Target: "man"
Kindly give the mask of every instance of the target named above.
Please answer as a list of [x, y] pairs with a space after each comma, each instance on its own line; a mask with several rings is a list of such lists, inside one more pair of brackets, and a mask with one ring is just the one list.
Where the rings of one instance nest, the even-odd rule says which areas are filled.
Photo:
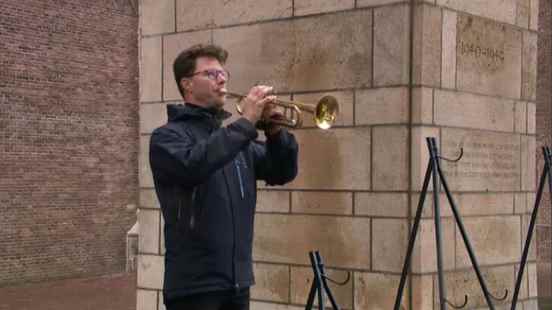
[[[212, 310], [249, 309], [249, 287], [254, 284], [252, 265], [252, 249], [254, 216], [256, 200], [256, 180], [260, 179], [271, 185], [280, 185], [293, 180], [297, 173], [297, 160], [298, 146], [293, 136], [279, 126], [259, 121], [281, 116], [270, 103], [276, 97], [268, 95], [273, 88], [265, 86], [254, 86], [243, 100], [243, 117], [225, 127], [221, 127], [221, 121], [231, 115], [222, 109], [229, 75], [224, 66], [228, 53], [220, 47], [212, 45], [197, 45], [182, 52], [175, 61], [173, 66], [176, 82], [185, 101], [185, 105], [168, 105], [168, 123], [153, 132], [150, 144], [150, 161], [156, 190], [164, 217], [165, 248], [164, 301], [168, 310]], [[257, 141], [256, 123], [263, 123], [268, 142], [262, 143]]]

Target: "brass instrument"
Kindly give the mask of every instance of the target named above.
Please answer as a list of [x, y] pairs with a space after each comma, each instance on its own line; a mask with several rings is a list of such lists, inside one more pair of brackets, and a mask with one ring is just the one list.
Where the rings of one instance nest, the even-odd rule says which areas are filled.
[[[328, 95], [321, 98], [316, 105], [308, 104], [295, 101], [289, 101], [277, 99], [271, 102], [272, 104], [283, 107], [289, 112], [289, 116], [281, 120], [279, 119], [270, 119], [269, 122], [292, 128], [300, 128], [303, 122], [302, 111], [312, 113], [314, 121], [320, 129], [328, 129], [332, 127], [339, 113], [339, 103], [335, 97]], [[225, 92], [226, 96], [237, 99], [236, 109], [240, 115], [243, 114], [243, 109], [240, 103], [247, 95], [240, 94], [229, 92]]]

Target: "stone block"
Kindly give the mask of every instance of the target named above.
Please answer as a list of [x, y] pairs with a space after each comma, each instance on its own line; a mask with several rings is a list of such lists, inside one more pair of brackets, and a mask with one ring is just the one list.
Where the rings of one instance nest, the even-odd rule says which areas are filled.
[[145, 104], [140, 104], [140, 133], [145, 134], [150, 134], [154, 129], [163, 125], [167, 122], [166, 104], [162, 103], [149, 103]]
[[441, 132], [442, 146], [441, 151], [442, 155], [448, 158], [456, 158], [461, 147], [464, 151], [462, 159], [458, 162], [442, 162], [442, 169], [447, 179], [450, 191], [514, 191], [519, 190], [521, 177], [520, 158], [520, 142], [519, 135], [491, 132], [443, 128]]
[[446, 126], [511, 132], [514, 131], [514, 113], [515, 102], [512, 100], [495, 98], [487, 96], [482, 96], [466, 93], [451, 91], [436, 90], [434, 98], [434, 116], [436, 125]]
[[532, 0], [517, 0], [516, 7], [516, 25], [523, 28], [528, 28], [529, 26], [530, 12], [530, 1]]
[[329, 131], [323, 131], [316, 129], [296, 130], [295, 135], [300, 148], [298, 165], [299, 169], [298, 175], [294, 181], [285, 186], [289, 188], [300, 189], [335, 189], [366, 190], [370, 189], [370, 128], [337, 128]]
[[421, 87], [417, 87], [412, 89], [412, 124], [431, 125], [433, 122], [433, 94], [434, 92], [432, 88]]
[[[414, 273], [420, 273], [437, 272], [437, 263], [435, 231], [435, 224], [434, 219], [425, 219], [420, 222], [418, 234], [413, 253], [411, 266]], [[453, 240], [455, 235], [456, 225], [453, 218], [441, 218], [441, 225], [442, 233], [441, 237], [442, 241], [443, 267], [444, 270], [453, 270], [455, 267], [455, 249]]]
[[[454, 304], [462, 304], [464, 300], [464, 294], [469, 296], [468, 310], [487, 305], [480, 286], [474, 271], [470, 268], [470, 270], [453, 272], [445, 274], [445, 280], [447, 288], [447, 299]], [[481, 271], [490, 292], [496, 296], [503, 296], [505, 289], [511, 290], [510, 284], [515, 282], [514, 275], [514, 269], [513, 265], [504, 266], [489, 268], [483, 268]], [[438, 309], [437, 305], [438, 297], [438, 289], [436, 289], [435, 296], [435, 309]], [[503, 304], [509, 306], [512, 294], [509, 294], [507, 299]], [[438, 288], [437, 277], [434, 277], [435, 284], [434, 288]], [[501, 304], [495, 301], [498, 310]]]
[[522, 87], [521, 91], [522, 99], [527, 100], [536, 101], [537, 77], [537, 65], [538, 61], [537, 56], [537, 33], [526, 31], [523, 34], [522, 65]]
[[165, 245], [164, 224], [165, 225], [164, 217], [162, 215], [160, 218], [160, 226], [161, 228], [160, 233], [159, 252], [161, 255], [165, 255], [166, 250]]
[[141, 35], [148, 35], [175, 32], [175, 5], [174, 1], [140, 0], [141, 9], [140, 24]]
[[[528, 295], [528, 278], [527, 265], [526, 265], [521, 281], [521, 282], [518, 299], [527, 299]], [[518, 274], [519, 276], [519, 271], [520, 265], [516, 263], [515, 268], [515, 278], [517, 281]], [[512, 288], [516, 287], [514, 285], [516, 284], [512, 284]]]
[[[291, 303], [296, 304], [306, 304], [312, 283], [313, 277], [313, 272], [311, 267], [291, 267]], [[347, 309], [352, 309], [353, 297], [353, 280], [351, 274], [351, 278], [344, 286], [339, 286], [331, 282], [328, 282], [331, 291], [336, 300], [337, 304], [341, 307]], [[325, 268], [326, 273], [329, 277], [338, 281], [344, 281], [347, 277], [347, 271], [341, 270], [337, 270], [329, 268]], [[326, 307], [331, 307], [331, 303], [325, 294]], [[316, 297], [314, 304], [317, 308], [318, 303]]]
[[355, 111], [355, 125], [361, 125], [390, 124], [403, 124], [408, 122], [408, 89], [404, 87], [394, 87], [390, 88], [381, 88], [358, 90], [356, 94]]
[[441, 42], [442, 36], [441, 32], [443, 27], [441, 8], [427, 5], [417, 5], [415, 11], [414, 40], [413, 63], [413, 76], [414, 84], [437, 87], [440, 86], [441, 76], [441, 70], [440, 66], [442, 61]]
[[136, 292], [136, 304], [137, 310], [157, 310], [157, 292], [152, 290], [146, 290], [138, 289]]
[[261, 190], [257, 190], [257, 201], [256, 212], [266, 212], [289, 213], [290, 211], [290, 192], [286, 191], [279, 191]]
[[292, 212], [295, 213], [318, 214], [336, 214], [351, 215], [353, 210], [353, 194], [348, 192], [328, 192], [296, 191], [291, 193], [292, 201]]
[[301, 16], [305, 15], [325, 13], [334, 11], [345, 10], [354, 8], [355, 4], [355, 0], [344, 0], [346, 1], [338, 0], [294, 0], [294, 16]]
[[539, 308], [538, 299], [532, 299], [524, 301], [523, 302], [523, 310], [539, 310]]
[[401, 126], [387, 126], [383, 127], [377, 127], [373, 128], [372, 168], [372, 188], [377, 191], [404, 190], [408, 190], [408, 128]]
[[154, 189], [147, 189], [141, 188], [140, 191], [140, 207], [147, 208], [159, 208], [160, 206], [156, 193]]
[[412, 276], [412, 309], [432, 309], [434, 289], [433, 286], [433, 275], [425, 275], [423, 276]]
[[517, 133], [526, 133], [527, 131], [527, 103], [525, 102], [516, 102], [515, 105], [514, 127], [514, 131]]
[[162, 291], [158, 291], [158, 299], [159, 301], [158, 310], [166, 310], [166, 308], [164, 304], [163, 295]]
[[[439, 199], [440, 213], [441, 217], [449, 217], [453, 216], [452, 210], [448, 200], [446, 194], [441, 191], [439, 195]], [[424, 201], [424, 204], [422, 212], [422, 218], [429, 218], [433, 216], [434, 210], [433, 195], [433, 191], [430, 192], [428, 191]], [[413, 193], [412, 195], [410, 213], [412, 217], [415, 217], [419, 203], [420, 203], [421, 193]], [[459, 194], [453, 193], [453, 198], [458, 208]]]
[[261, 300], [280, 302], [289, 302], [289, 294], [290, 289], [289, 285], [290, 281], [290, 275], [289, 266], [269, 264], [255, 263], [254, 268], [255, 280], [256, 284], [251, 289], [251, 298]]
[[152, 174], [149, 161], [149, 148], [150, 138], [149, 134], [148, 136], [140, 136], [140, 143], [139, 166], [139, 179], [140, 187], [154, 187]]
[[268, 23], [240, 26], [215, 30], [213, 35], [215, 44], [222, 46], [228, 50], [229, 56], [226, 67], [232, 75], [229, 88], [234, 92], [245, 93], [255, 84], [262, 84], [274, 86], [276, 92], [290, 92], [289, 79], [292, 74], [293, 60], [296, 49], [292, 22], [272, 22]]
[[396, 5], [392, 6], [379, 7], [374, 10], [374, 80], [374, 86], [397, 85], [404, 85], [408, 83], [409, 75], [409, 36], [410, 30], [409, 15], [409, 7], [406, 5]]
[[[429, 154], [426, 139], [428, 137], [435, 137], [439, 146], [440, 144], [440, 129], [436, 127], [419, 127], [417, 126], [412, 128], [411, 135], [411, 154], [412, 158], [411, 163], [411, 179], [413, 190], [421, 191], [422, 189], [424, 179], [429, 161]], [[428, 190], [432, 189], [431, 180], [428, 189]]]
[[301, 264], [306, 265], [310, 264], [308, 252], [318, 248], [327, 266], [337, 266], [345, 268], [357, 268], [367, 269], [370, 265], [370, 219], [366, 218], [318, 216], [265, 214], [258, 214], [255, 225], [254, 259], [260, 261], [270, 261], [276, 263]]
[[[522, 58], [521, 47], [522, 39], [521, 32], [515, 28], [477, 17], [465, 15], [458, 15], [457, 38], [457, 89], [466, 91], [511, 98], [519, 99], [521, 94], [521, 70]], [[490, 3], [496, 1], [485, 1]], [[463, 1], [467, 3], [472, 1]]]
[[535, 153], [536, 147], [536, 138], [533, 136], [521, 136], [521, 189], [524, 191], [534, 191], [536, 187], [535, 185], [536, 181], [536, 157]]
[[[318, 102], [321, 99], [325, 96], [330, 95], [335, 97], [339, 103], [339, 114], [337, 119], [335, 122], [334, 127], [339, 126], [352, 126], [354, 123], [353, 91], [343, 91], [341, 92], [325, 92], [319, 93], [299, 94], [293, 95], [293, 100], [296, 101], [301, 102], [315, 106]], [[316, 127], [313, 114], [309, 113], [303, 113], [303, 128], [311, 128]]]
[[160, 212], [156, 210], [141, 209], [138, 213], [139, 233], [139, 253], [148, 254], [159, 254], [160, 225]]
[[527, 105], [527, 133], [530, 134], [535, 134], [536, 132], [536, 104], [532, 102], [528, 102]]
[[[466, 215], [470, 216], [479, 215], [488, 215], [511, 214], [513, 209], [513, 198], [511, 193], [483, 193], [485, 192], [464, 193], [452, 192], [452, 199], [461, 215]], [[453, 216], [449, 201], [445, 193], [442, 190], [439, 196], [440, 212], [442, 217], [449, 217]], [[428, 192], [424, 203], [424, 207], [422, 215], [424, 218], [433, 216], [433, 192]], [[420, 194], [417, 193], [412, 195], [411, 208], [411, 216], [415, 216], [420, 197]]]
[[408, 242], [409, 227], [406, 219], [372, 219], [372, 271], [393, 272], [401, 273]]
[[149, 38], [141, 38], [140, 81], [140, 101], [144, 102], [151, 101], [160, 101], [162, 98], [162, 41], [161, 37], [153, 37]]
[[250, 309], [261, 310], [302, 310], [305, 308], [303, 307], [293, 306], [289, 305], [273, 303], [265, 302], [251, 301], [250, 304]]
[[232, 82], [233, 91], [244, 91], [257, 82], [274, 86], [278, 92], [302, 91], [318, 91], [328, 89], [360, 87], [370, 86], [372, 69], [371, 54], [372, 13], [364, 10], [346, 12], [291, 20], [220, 29], [214, 31], [214, 42], [226, 47], [230, 53], [228, 67], [236, 79]]
[[388, 193], [366, 192], [358, 192], [360, 193], [355, 193], [354, 208], [355, 215], [360, 215], [380, 217], [394, 217], [403, 218], [407, 217], [408, 207], [408, 193]]
[[178, 55], [184, 50], [196, 44], [206, 44], [211, 43], [212, 31], [200, 31], [196, 32], [191, 32], [168, 35], [163, 37], [163, 101], [174, 100], [183, 100], [181, 95], [178, 90], [177, 84], [174, 77], [173, 64]]
[[441, 80], [442, 88], [455, 89], [456, 87], [456, 72], [457, 50], [456, 44], [457, 40], [457, 13], [449, 10], [443, 10], [442, 48]]
[[292, 0], [248, 0], [236, 1], [214, 0], [176, 0], [177, 16], [177, 29], [179, 32], [193, 30], [256, 22], [282, 18], [291, 17], [292, 13]]
[[[521, 234], [520, 249], [520, 253], [522, 253], [524, 248], [527, 236], [529, 226], [530, 222], [530, 215], [521, 215]], [[533, 261], [537, 260], [537, 248], [540, 243], [539, 243], [538, 232], [537, 227], [535, 227], [534, 233], [529, 247], [528, 258], [529, 261]]]
[[[354, 292], [354, 301], [355, 309], [386, 310], [393, 309], [395, 298], [395, 293], [398, 287], [400, 280], [400, 276], [396, 275], [383, 274], [379, 273], [368, 273], [356, 272], [354, 276], [355, 283]], [[408, 309], [408, 287], [405, 287], [400, 309]]]
[[496, 193], [480, 192], [478, 193], [463, 193], [453, 194], [457, 199], [457, 204], [460, 214], [464, 216], [480, 216], [491, 215], [512, 214], [514, 211], [514, 193]]
[[295, 38], [294, 44], [296, 48], [292, 66], [292, 73], [290, 84], [293, 90], [315, 90], [371, 87], [372, 71], [372, 12], [368, 10], [358, 10], [306, 18], [294, 19], [293, 24], [293, 33], [288, 35]]
[[160, 290], [163, 286], [164, 264], [164, 256], [146, 255], [139, 255], [138, 260], [137, 283], [137, 288], [152, 289], [156, 289]]
[[514, 25], [516, 24], [517, 8], [517, 4], [518, 0], [494, 0], [476, 1], [454, 0], [437, 0], [436, 3], [439, 6], [443, 6], [454, 10], [484, 17], [494, 20]]
[[[520, 249], [521, 223], [519, 216], [491, 216], [493, 217], [471, 218], [464, 218], [464, 224], [465, 228], [478, 261], [480, 265], [503, 264], [516, 262], [519, 258], [521, 253]], [[457, 259], [456, 263], [457, 267], [467, 267], [472, 265], [466, 250], [459, 230], [456, 231], [456, 245]]]
[[356, 7], [359, 8], [366, 7], [379, 6], [391, 4], [400, 2], [404, 2], [404, 0], [356, 0]]
[[523, 214], [527, 213], [528, 207], [527, 203], [526, 194], [524, 193], [515, 193], [514, 196], [514, 213], [517, 214]]
[[531, 30], [538, 31], [539, 10], [539, 0], [530, 0], [530, 22], [529, 26]]
[[528, 282], [529, 288], [528, 286], [529, 297], [532, 298], [537, 297], [538, 293], [537, 286], [537, 264], [535, 263], [530, 263], [532, 264], [528, 264]]

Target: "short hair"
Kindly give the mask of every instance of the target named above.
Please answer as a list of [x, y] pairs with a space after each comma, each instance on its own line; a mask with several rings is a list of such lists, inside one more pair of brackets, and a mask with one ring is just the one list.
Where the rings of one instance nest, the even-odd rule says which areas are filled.
[[173, 69], [176, 82], [181, 95], [184, 97], [185, 91], [181, 88], [180, 81], [182, 78], [189, 77], [193, 74], [196, 68], [196, 59], [202, 57], [211, 57], [216, 59], [223, 65], [224, 65], [228, 56], [228, 52], [219, 46], [211, 44], [205, 45], [201, 44], [197, 44], [181, 52], [175, 60], [173, 64]]

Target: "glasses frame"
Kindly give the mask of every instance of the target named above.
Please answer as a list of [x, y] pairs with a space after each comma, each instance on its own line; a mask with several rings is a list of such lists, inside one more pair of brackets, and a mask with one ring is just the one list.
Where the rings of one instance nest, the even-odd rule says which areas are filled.
[[187, 77], [190, 78], [199, 74], [203, 74], [210, 80], [215, 81], [219, 79], [222, 75], [224, 77], [227, 82], [230, 78], [230, 72], [224, 69], [220, 70], [221, 69], [208, 69], [196, 72], [189, 76]]

